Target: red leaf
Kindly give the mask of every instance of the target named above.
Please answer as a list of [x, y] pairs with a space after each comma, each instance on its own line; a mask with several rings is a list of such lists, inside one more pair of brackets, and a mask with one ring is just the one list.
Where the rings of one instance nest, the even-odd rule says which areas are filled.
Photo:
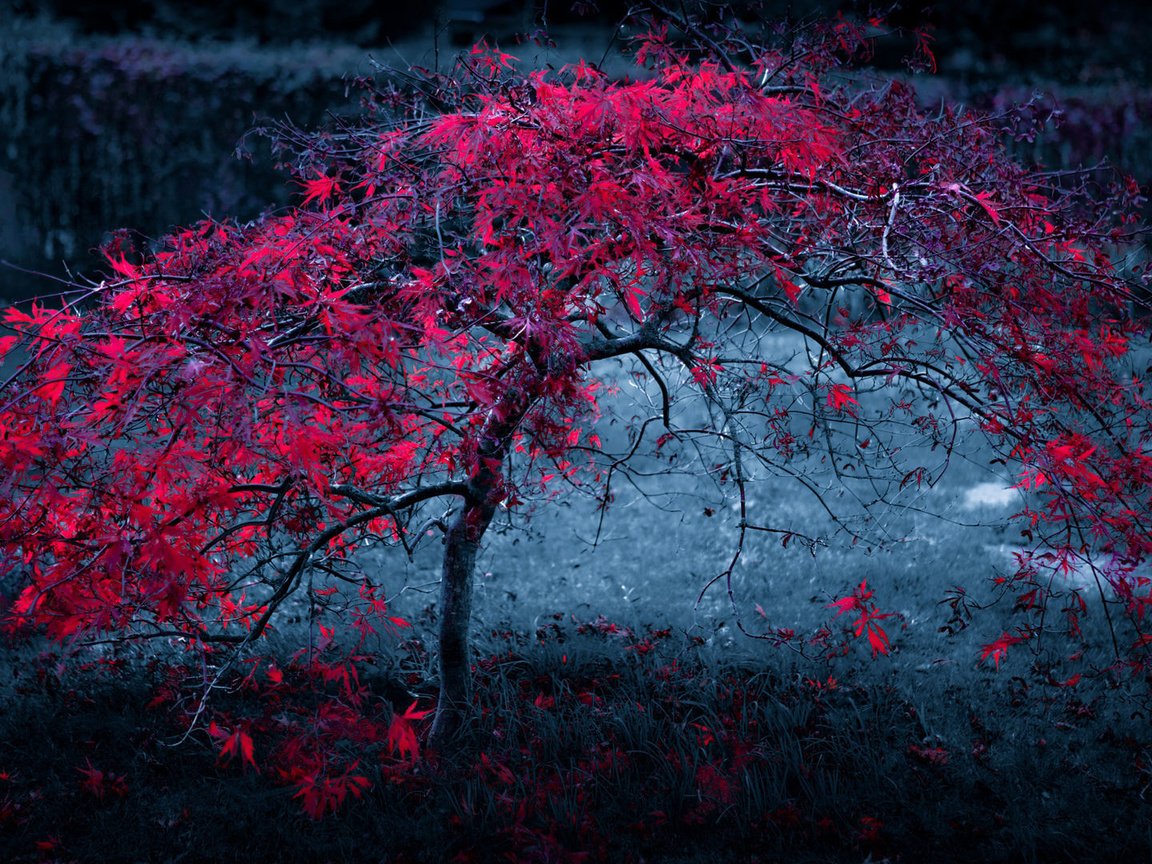
[[855, 596], [848, 596], [834, 601], [827, 606], [837, 608], [837, 617], [852, 611], [858, 607], [859, 602]]
[[999, 662], [1007, 653], [1008, 648], [1025, 641], [1026, 636], [1015, 636], [1005, 632], [998, 638], [991, 643], [982, 646], [982, 654], [979, 662], [983, 663], [991, 656], [997, 671]]
[[794, 305], [798, 303], [799, 298], [803, 290], [791, 280], [785, 278], [781, 278], [781, 285], [789, 299]]
[[416, 710], [417, 703], [415, 700], [405, 711], [401, 716], [404, 719], [410, 721], [421, 720], [433, 713], [433, 709]]
[[63, 361], [56, 364], [45, 373], [45, 382], [38, 387], [38, 393], [47, 403], [54, 407], [58, 402], [64, 391], [68, 376], [72, 368], [70, 363]]
[[307, 206], [313, 199], [321, 204], [325, 203], [335, 194], [339, 193], [340, 187], [337, 179], [322, 174], [315, 179], [301, 182], [302, 187], [307, 194], [301, 203], [301, 207]]
[[998, 210], [988, 202], [991, 197], [991, 193], [985, 191], [977, 194], [975, 197], [976, 202], [982, 207], [997, 227], [1001, 225], [1001, 219]]
[[853, 414], [854, 416], [855, 411], [851, 406], [859, 404], [857, 400], [851, 396], [852, 388], [846, 384], [836, 384], [831, 387], [826, 397], [826, 403], [828, 407], [837, 412]]
[[637, 288], [624, 288], [623, 295], [629, 311], [635, 320], [639, 321], [643, 321], [643, 312], [638, 299], [642, 292]]
[[889, 652], [889, 638], [884, 629], [875, 623], [869, 622], [867, 625], [867, 637], [874, 657], [878, 654], [887, 655]]
[[948, 763], [949, 759], [949, 753], [945, 748], [938, 746], [919, 746], [911, 743], [908, 748], [910, 755], [923, 762], [928, 764], [942, 767]]
[[240, 727], [229, 733], [220, 727], [213, 721], [209, 726], [208, 732], [213, 737], [222, 742], [217, 761], [221, 765], [227, 765], [239, 754], [242, 764], [251, 765], [254, 769], [257, 768], [254, 757], [254, 744], [250, 735]]
[[419, 754], [419, 743], [415, 733], [410, 724], [400, 715], [393, 715], [387, 734], [387, 744], [395, 755], [404, 760], [417, 758]]
[[419, 742], [413, 725], [413, 721], [422, 720], [431, 713], [431, 709], [420, 711], [416, 710], [417, 702], [413, 702], [402, 714], [393, 713], [387, 736], [387, 743], [392, 752], [402, 760], [415, 759], [419, 757]]
[[105, 251], [104, 255], [115, 272], [129, 279], [137, 279], [140, 275], [140, 271], [138, 267], [128, 262], [125, 255], [122, 252], [119, 258], [113, 258], [110, 252]]
[[256, 768], [256, 764], [254, 758], [254, 744], [251, 736], [241, 731], [237, 733], [239, 740], [239, 744], [243, 762]]

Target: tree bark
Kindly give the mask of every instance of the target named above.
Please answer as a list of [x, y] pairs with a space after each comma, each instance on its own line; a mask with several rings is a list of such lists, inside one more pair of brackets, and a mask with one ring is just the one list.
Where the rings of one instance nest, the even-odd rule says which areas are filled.
[[486, 484], [473, 484], [476, 495], [467, 499], [462, 510], [450, 525], [446, 534], [440, 597], [439, 656], [440, 691], [429, 740], [432, 749], [440, 749], [458, 733], [471, 702], [471, 672], [469, 638], [475, 564], [481, 541], [494, 516], [495, 508], [491, 500], [496, 485], [490, 482]]
[[475, 564], [481, 541], [492, 520], [505, 487], [502, 465], [507, 456], [510, 438], [522, 421], [531, 402], [531, 396], [519, 386], [510, 386], [488, 413], [477, 449], [477, 460], [468, 482], [463, 508], [451, 524], [446, 534], [441, 586], [439, 648], [440, 693], [428, 742], [432, 749], [444, 749], [459, 732], [471, 704], [472, 681], [469, 646], [469, 634]]

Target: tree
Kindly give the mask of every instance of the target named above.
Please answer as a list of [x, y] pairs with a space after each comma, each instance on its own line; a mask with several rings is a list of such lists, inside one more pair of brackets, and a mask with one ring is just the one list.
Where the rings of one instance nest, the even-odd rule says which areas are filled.
[[[1148, 525], [1152, 484], [1147, 395], [1134, 348], [1148, 324], [1122, 266], [1140, 192], [1131, 182], [1108, 190], [1013, 162], [1002, 143], [1011, 117], [980, 116], [947, 106], [925, 113], [906, 84], [851, 70], [882, 25], [841, 20], [776, 37], [739, 22], [665, 13], [654, 5], [641, 14], [635, 77], [613, 81], [593, 64], [522, 73], [511, 56], [479, 45], [447, 75], [417, 69], [378, 90], [364, 124], [310, 137], [283, 130], [304, 195], [298, 207], [243, 225], [211, 221], [171, 234], [144, 261], [110, 247], [110, 277], [57, 308], [8, 309], [0, 426], [0, 536], [5, 566], [26, 580], [11, 616], [64, 641], [103, 638], [170, 641], [207, 654], [206, 694], [243, 652], [252, 652], [294, 593], [325, 604], [344, 597], [345, 622], [353, 635], [405, 624], [389, 614], [381, 586], [354, 565], [362, 543], [411, 549], [437, 527], [443, 536], [438, 699], [431, 739], [449, 742], [470, 704], [468, 633], [475, 559], [496, 512], [573, 487], [610, 506], [612, 480], [645, 445], [704, 451], [740, 507], [739, 544], [715, 581], [729, 580], [749, 532], [774, 530], [749, 509], [747, 487], [765, 472], [788, 476], [823, 501], [827, 481], [858, 491], [869, 508], [884, 508], [910, 487], [934, 482], [952, 454], [976, 437], [1015, 469], [1032, 502], [1020, 516], [1037, 545], [1010, 582], [1050, 602], [1037, 570], [1086, 566], [1119, 597], [1136, 659], [1152, 640], [1141, 628], [1152, 594], [1137, 569], [1152, 549]], [[597, 436], [602, 389], [622, 361], [646, 379], [657, 406], [616, 453]], [[865, 584], [838, 604], [877, 653], [888, 649], [880, 614]], [[944, 455], [940, 465], [919, 464], [907, 442], [927, 440]], [[1026, 627], [986, 647], [996, 664], [1011, 644], [1038, 632]], [[213, 731], [251, 761], [246, 732]]]

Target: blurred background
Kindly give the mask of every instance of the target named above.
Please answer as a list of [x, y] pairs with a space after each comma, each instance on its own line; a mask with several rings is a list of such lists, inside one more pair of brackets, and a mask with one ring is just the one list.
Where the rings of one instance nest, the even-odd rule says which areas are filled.
[[[276, 166], [267, 139], [250, 133], [260, 122], [289, 120], [306, 128], [330, 124], [357, 112], [363, 91], [356, 82], [377, 72], [375, 64], [445, 66], [455, 52], [485, 38], [530, 64], [602, 58], [614, 45], [613, 33], [628, 4], [623, 0], [440, 0], [430, 3], [371, 0], [214, 0], [193, 4], [180, 0], [44, 0], [0, 0], [0, 258], [16, 267], [0, 266], [0, 299], [17, 300], [56, 290], [49, 277], [99, 269], [93, 251], [117, 229], [125, 229], [141, 243], [207, 215], [245, 220], [289, 201], [293, 190]], [[946, 98], [985, 108], [1034, 99], [1039, 110], [1060, 112], [1037, 140], [1017, 145], [1021, 158], [1055, 167], [1091, 166], [1107, 159], [1143, 184], [1152, 183], [1152, 64], [1146, 51], [1152, 26], [1141, 7], [1118, 0], [1047, 3], [1014, 0], [986, 3], [944, 0], [929, 5], [912, 0], [888, 15], [894, 25], [926, 28], [939, 65], [935, 74], [913, 74], [904, 61], [913, 48], [910, 39], [889, 39], [878, 46], [877, 65], [914, 81], [926, 102]], [[873, 9], [863, 2], [794, 2], [768, 0], [755, 4], [763, 15], [800, 20], [823, 14], [869, 15]], [[556, 47], [542, 45], [545, 28]]]

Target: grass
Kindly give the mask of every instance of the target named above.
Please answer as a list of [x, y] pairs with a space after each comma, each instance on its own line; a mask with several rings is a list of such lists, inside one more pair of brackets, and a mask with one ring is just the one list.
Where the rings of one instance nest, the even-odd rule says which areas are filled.
[[[1152, 748], [1147, 681], [1113, 661], [1107, 623], [1095, 608], [1080, 640], [1036, 639], [1012, 647], [998, 665], [979, 661], [981, 646], [1025, 620], [988, 582], [1010, 568], [1016, 530], [1006, 524], [1017, 503], [992, 491], [1004, 483], [978, 461], [958, 462], [934, 489], [911, 490], [871, 522], [845, 498], [838, 501], [861, 530], [858, 543], [827, 519], [816, 501], [769, 477], [757, 482], [752, 496], [780, 527], [831, 538], [816, 554], [777, 535], [756, 535], [733, 574], [731, 600], [720, 585], [696, 601], [701, 587], [727, 564], [736, 538], [735, 514], [721, 490], [701, 483], [691, 470], [650, 483], [644, 462], [618, 485], [616, 501], [597, 538], [598, 512], [590, 500], [540, 502], [533, 521], [498, 524], [480, 560], [474, 626], [477, 685], [469, 736], [454, 753], [399, 761], [375, 730], [414, 700], [424, 707], [433, 691], [437, 543], [428, 542], [411, 561], [368, 550], [360, 564], [395, 594], [390, 610], [412, 621], [412, 630], [370, 642], [360, 665], [363, 697], [357, 705], [294, 669], [289, 658], [318, 625], [302, 599], [266, 647], [279, 661], [287, 691], [238, 679], [213, 703], [218, 717], [252, 723], [256, 768], [219, 757], [221, 742], [198, 730], [177, 745], [188, 727], [169, 686], [187, 673], [188, 657], [107, 652], [60, 661], [56, 650], [33, 639], [2, 643], [7, 684], [0, 698], [0, 861], [146, 862], [246, 860], [256, 862], [575, 862], [1152, 861]], [[371, 785], [323, 820], [306, 817], [293, 785], [277, 774], [290, 720], [325, 735], [324, 709], [354, 708], [363, 728], [331, 737], [332, 750]], [[893, 652], [874, 659], [827, 605], [866, 580], [884, 611]], [[785, 627], [797, 634], [784, 645], [742, 637], [736, 619], [749, 631], [770, 636]], [[957, 584], [980, 610], [969, 623], [954, 592]]]
[[[397, 771], [364, 761], [373, 788], [334, 815], [319, 821], [304, 818], [289, 789], [238, 765], [221, 767], [205, 735], [174, 749], [165, 746], [180, 730], [168, 713], [145, 707], [164, 670], [99, 664], [62, 672], [53, 656], [9, 666], [15, 678], [4, 701], [0, 846], [9, 861], [561, 861], [862, 861], [866, 859], [1020, 861], [1148, 860], [1148, 719], [1057, 692], [1026, 673], [992, 689], [953, 679], [908, 679], [840, 659], [815, 668], [773, 652], [732, 651], [673, 633], [613, 630], [605, 620], [578, 623], [565, 619], [537, 634], [504, 631], [481, 636], [474, 724], [458, 753]], [[410, 642], [365, 677], [383, 704], [407, 661], [421, 662], [419, 647]], [[113, 774], [95, 789], [84, 784], [89, 767]], [[238, 691], [221, 705], [235, 711], [252, 697]]]

